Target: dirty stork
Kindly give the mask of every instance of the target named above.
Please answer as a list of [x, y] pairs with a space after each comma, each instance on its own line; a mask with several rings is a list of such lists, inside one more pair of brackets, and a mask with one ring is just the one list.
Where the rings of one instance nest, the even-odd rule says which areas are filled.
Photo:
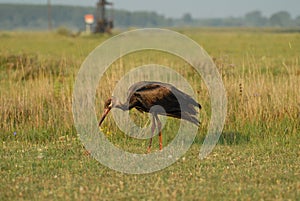
[[[128, 97], [126, 102], [122, 104], [116, 97], [112, 97], [108, 99], [105, 103], [104, 107], [104, 111], [101, 118], [99, 124], [99, 128], [109, 112], [112, 108], [116, 108], [120, 109], [124, 111], [130, 110], [134, 108], [141, 112], [146, 112], [152, 114], [152, 122], [151, 133], [152, 135], [150, 139], [149, 144], [147, 151], [149, 154], [152, 144], [152, 139], [155, 131], [156, 125], [155, 120], [157, 123], [157, 127], [159, 134], [159, 147], [162, 151], [162, 139], [161, 122], [158, 117], [158, 115], [163, 115], [186, 120], [199, 126], [200, 122], [194, 117], [197, 113], [195, 107], [201, 109], [201, 105], [195, 101], [192, 97], [181, 91], [176, 88], [170, 84], [159, 82], [142, 81], [134, 84], [129, 88], [128, 93]], [[160, 107], [153, 107], [155, 106], [160, 106]]]

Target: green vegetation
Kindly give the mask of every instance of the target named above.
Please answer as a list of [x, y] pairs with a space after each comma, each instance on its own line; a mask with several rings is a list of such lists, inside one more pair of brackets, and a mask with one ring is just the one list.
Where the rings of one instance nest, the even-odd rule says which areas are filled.
[[[190, 66], [176, 57], [159, 52], [152, 51], [130, 54], [114, 63], [99, 84], [96, 101], [96, 113], [101, 114], [104, 100], [109, 97], [117, 81], [124, 73], [141, 64], [154, 63], [173, 67], [187, 79], [196, 92], [196, 97], [204, 107], [201, 113], [202, 123], [194, 143], [189, 151], [173, 165], [156, 173], [145, 175], [130, 175], [119, 173], [101, 165], [86, 152], [80, 141], [74, 128], [72, 116], [72, 90], [79, 67], [91, 50], [110, 36], [103, 35], [72, 37], [56, 33], [27, 33], [0, 32], [0, 107], [1, 111], [0, 122], [0, 175], [0, 200], [130, 200], [225, 200], [297, 200], [300, 196], [300, 82], [299, 51], [300, 35], [277, 29], [256, 30], [252, 29], [183, 29], [178, 31], [187, 35], [203, 46], [214, 60], [222, 76], [228, 97], [228, 112], [226, 124], [218, 145], [205, 160], [199, 161], [198, 156], [210, 118], [210, 108], [209, 95], [200, 77], [195, 75]], [[139, 153], [144, 153], [148, 144], [147, 140], [136, 140], [122, 134], [116, 127], [111, 117], [105, 121], [103, 129], [112, 143], [126, 150]], [[177, 121], [168, 118], [164, 133], [164, 144], [166, 145], [174, 138]], [[138, 123], [144, 124], [149, 116], [132, 111], [131, 115]], [[157, 151], [158, 141], [155, 137], [152, 151]], [[101, 87], [104, 83], [110, 83], [107, 88]]]
[[[188, 13], [184, 14], [181, 18], [177, 19], [172, 18], [168, 18], [155, 12], [144, 12], [146, 11], [131, 12], [117, 9], [113, 11], [114, 22], [116, 28], [141, 27], [176, 27], [180, 26], [193, 27], [239, 27], [295, 27], [299, 28], [300, 24], [300, 16], [293, 18], [287, 11], [280, 11], [275, 13], [270, 16], [265, 16], [259, 11], [253, 11], [245, 14], [245, 16], [236, 17], [199, 19], [194, 18]], [[48, 9], [47, 5], [31, 5], [9, 4], [0, 4], [0, 30], [46, 30], [48, 27]], [[94, 7], [62, 6], [54, 5], [52, 8], [52, 24], [54, 28], [65, 27], [74, 31], [85, 30], [84, 19], [84, 15], [90, 13], [95, 14], [96, 10]]]

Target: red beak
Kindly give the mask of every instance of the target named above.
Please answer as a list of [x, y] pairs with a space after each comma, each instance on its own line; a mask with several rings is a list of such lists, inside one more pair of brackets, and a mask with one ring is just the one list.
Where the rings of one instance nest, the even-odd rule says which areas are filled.
[[105, 118], [111, 109], [107, 108], [108, 109], [105, 109], [99, 122], [99, 127], [100, 127]]

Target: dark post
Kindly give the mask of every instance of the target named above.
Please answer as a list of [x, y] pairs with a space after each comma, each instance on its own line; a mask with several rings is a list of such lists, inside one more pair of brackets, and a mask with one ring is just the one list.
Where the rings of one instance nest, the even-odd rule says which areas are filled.
[[110, 32], [113, 27], [113, 21], [112, 19], [108, 20], [106, 16], [106, 5], [112, 6], [114, 4], [109, 2], [108, 2], [105, 0], [99, 0], [98, 4], [97, 2], [96, 24], [95, 32], [98, 33], [102, 33], [106, 32], [110, 33]]
[[105, 0], [101, 0], [101, 20], [105, 20], [105, 7], [106, 1]]

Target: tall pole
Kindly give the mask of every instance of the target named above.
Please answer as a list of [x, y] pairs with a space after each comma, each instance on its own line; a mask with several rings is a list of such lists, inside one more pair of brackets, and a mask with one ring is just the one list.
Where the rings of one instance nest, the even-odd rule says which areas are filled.
[[106, 0], [102, 0], [101, 5], [101, 20], [104, 21], [105, 19], [105, 8]]
[[48, 30], [51, 31], [52, 29], [52, 20], [51, 5], [51, 0], [47, 0], [48, 6]]

